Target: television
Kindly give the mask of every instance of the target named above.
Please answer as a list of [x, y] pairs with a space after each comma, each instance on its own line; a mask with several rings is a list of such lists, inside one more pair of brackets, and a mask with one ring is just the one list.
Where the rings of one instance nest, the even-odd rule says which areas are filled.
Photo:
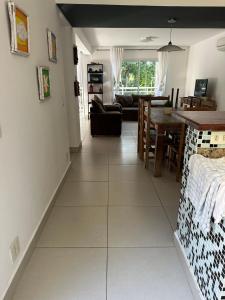
[[205, 97], [207, 93], [208, 79], [197, 79], [195, 85], [195, 87], [194, 96], [199, 97]]

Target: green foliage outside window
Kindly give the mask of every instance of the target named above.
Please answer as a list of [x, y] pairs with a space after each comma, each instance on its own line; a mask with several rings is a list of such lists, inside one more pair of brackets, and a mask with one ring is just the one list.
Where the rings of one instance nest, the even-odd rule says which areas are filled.
[[125, 87], [154, 87], [155, 85], [155, 77], [156, 63], [151, 61], [125, 61], [122, 63], [121, 80], [121, 85]]

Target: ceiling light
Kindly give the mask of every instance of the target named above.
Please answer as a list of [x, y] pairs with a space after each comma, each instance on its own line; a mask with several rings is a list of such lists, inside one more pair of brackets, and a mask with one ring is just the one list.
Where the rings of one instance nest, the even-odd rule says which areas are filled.
[[171, 37], [172, 39], [172, 25], [176, 23], [176, 19], [174, 18], [170, 18], [168, 21], [168, 22], [171, 26], [170, 31], [170, 40], [168, 44], [158, 49], [158, 52], [169, 52], [180, 51], [184, 51], [186, 50], [176, 45], [172, 44]]

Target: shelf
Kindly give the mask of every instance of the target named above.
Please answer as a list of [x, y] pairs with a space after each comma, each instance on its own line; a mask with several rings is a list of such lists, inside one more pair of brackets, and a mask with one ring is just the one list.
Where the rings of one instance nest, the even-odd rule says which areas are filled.
[[100, 94], [103, 95], [103, 92], [88, 92], [89, 95], [93, 94], [92, 95], [96, 94]]
[[101, 66], [102, 65], [103, 67], [103, 64], [101, 63], [90, 63], [86, 65], [91, 66]]
[[99, 83], [95, 82], [88, 82], [88, 84], [101, 84], [102, 86], [103, 82], [97, 82]]
[[103, 74], [103, 72], [88, 72], [88, 74]]

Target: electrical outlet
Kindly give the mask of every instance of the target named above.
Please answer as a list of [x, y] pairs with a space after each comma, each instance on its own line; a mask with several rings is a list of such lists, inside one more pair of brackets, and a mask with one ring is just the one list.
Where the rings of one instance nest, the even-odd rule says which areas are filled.
[[10, 255], [12, 263], [14, 264], [17, 259], [18, 255], [19, 257], [20, 251], [20, 246], [19, 237], [17, 236], [13, 241], [10, 246]]
[[225, 133], [224, 131], [222, 132], [212, 132], [211, 137], [210, 143], [212, 144], [225, 145]]

